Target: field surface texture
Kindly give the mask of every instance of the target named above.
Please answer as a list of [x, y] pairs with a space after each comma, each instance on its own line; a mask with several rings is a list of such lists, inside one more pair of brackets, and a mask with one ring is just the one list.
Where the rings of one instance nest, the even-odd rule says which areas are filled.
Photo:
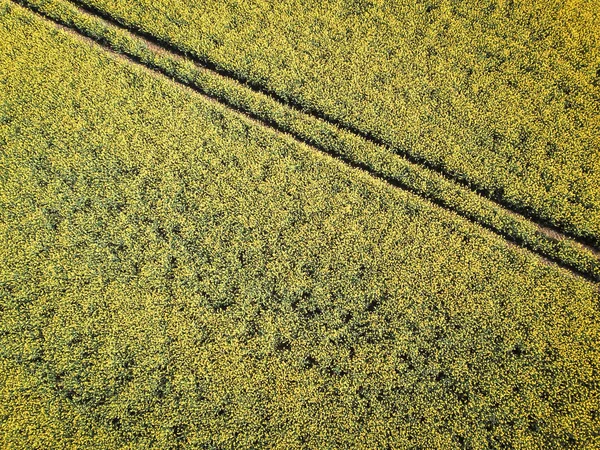
[[600, 447], [600, 292], [597, 280], [600, 209], [597, 142], [598, 46], [594, 36], [594, 5], [581, 3], [525, 11], [509, 2], [475, 11], [465, 5], [422, 3], [400, 8], [373, 2], [303, 4], [238, 2], [88, 2], [92, 9], [68, 1], [0, 1], [0, 448], [5, 449], [213, 449], [312, 448], [531, 449]]

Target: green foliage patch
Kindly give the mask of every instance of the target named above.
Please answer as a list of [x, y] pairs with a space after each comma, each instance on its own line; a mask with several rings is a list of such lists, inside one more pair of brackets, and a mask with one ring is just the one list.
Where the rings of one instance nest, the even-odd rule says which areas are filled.
[[60, 30], [5, 0], [0, 0], [0, 447], [6, 448], [381, 448], [431, 447], [458, 448], [598, 446], [600, 298], [597, 286], [509, 244], [501, 238], [408, 192], [401, 191], [268, 129]]

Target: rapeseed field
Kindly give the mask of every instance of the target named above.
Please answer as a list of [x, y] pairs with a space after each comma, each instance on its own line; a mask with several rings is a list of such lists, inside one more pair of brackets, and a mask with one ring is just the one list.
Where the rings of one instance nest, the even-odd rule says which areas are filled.
[[598, 149], [598, 6], [585, 2], [521, 5], [511, 2], [383, 2], [137, 1], [0, 0], [0, 448], [13, 449], [251, 449], [274, 448], [389, 449], [600, 448], [600, 260], [600, 153]]

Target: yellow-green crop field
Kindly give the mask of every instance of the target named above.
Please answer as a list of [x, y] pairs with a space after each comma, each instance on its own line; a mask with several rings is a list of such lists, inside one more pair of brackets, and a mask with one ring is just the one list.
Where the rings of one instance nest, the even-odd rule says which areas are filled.
[[600, 7], [593, 1], [356, 1], [147, 0], [0, 0], [0, 449], [600, 449]]

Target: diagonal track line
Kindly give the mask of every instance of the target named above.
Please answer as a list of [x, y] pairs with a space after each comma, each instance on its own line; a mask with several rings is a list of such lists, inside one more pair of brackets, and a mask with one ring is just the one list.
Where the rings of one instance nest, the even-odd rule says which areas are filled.
[[[596, 273], [583, 270], [558, 258], [532, 247], [525, 242], [519, 241], [502, 230], [478, 220], [464, 211], [458, 211], [450, 207], [439, 199], [424, 194], [398, 179], [387, 176], [376, 171], [371, 167], [325, 147], [308, 139], [283, 128], [275, 122], [267, 119], [224, 98], [215, 95], [203, 89], [195, 83], [181, 78], [173, 79], [173, 73], [159, 67], [149, 65], [139, 57], [133, 54], [125, 54], [117, 52], [106, 42], [99, 37], [86, 34], [81, 30], [64, 21], [59, 20], [20, 0], [11, 0], [23, 6], [49, 21], [82, 39], [89, 41], [120, 58], [123, 58], [147, 71], [166, 76], [170, 81], [193, 90], [211, 101], [216, 102], [244, 116], [257, 124], [268, 127], [278, 133], [292, 138], [353, 168], [362, 170], [374, 178], [378, 179], [396, 188], [408, 191], [434, 204], [452, 212], [468, 220], [501, 236], [508, 241], [532, 252], [590, 281], [600, 281]], [[148, 47], [170, 54], [175, 54], [178, 58], [189, 59], [184, 53], [178, 50], [174, 52], [136, 33], [125, 30], [148, 44]], [[205, 67], [200, 63], [201, 68], [215, 72], [209, 67]], [[553, 233], [552, 231], [540, 230], [548, 234]], [[111, 20], [105, 20], [111, 24], [115, 23]], [[84, 10], [84, 13], [95, 15]], [[116, 24], [120, 30], [124, 28]]]
[[440, 165], [400, 148], [368, 131], [362, 130], [348, 122], [334, 117], [318, 109], [304, 105], [292, 97], [283, 96], [269, 88], [222, 66], [205, 56], [185, 51], [172, 42], [154, 35], [111, 15], [103, 10], [80, 0], [66, 0], [84, 12], [101, 18], [108, 23], [167, 51], [190, 60], [196, 64], [221, 76], [234, 80], [255, 92], [269, 97], [290, 108], [302, 113], [324, 121], [340, 129], [360, 137], [376, 145], [381, 146], [401, 156], [412, 163], [419, 165], [437, 173], [441, 176], [492, 201], [503, 208], [517, 214], [525, 216], [530, 221], [554, 233], [566, 236], [579, 243], [600, 252], [599, 244], [591, 237], [582, 237], [561, 228], [540, 217], [531, 208], [512, 205], [506, 202], [500, 195], [476, 185], [460, 175], [450, 172]]

